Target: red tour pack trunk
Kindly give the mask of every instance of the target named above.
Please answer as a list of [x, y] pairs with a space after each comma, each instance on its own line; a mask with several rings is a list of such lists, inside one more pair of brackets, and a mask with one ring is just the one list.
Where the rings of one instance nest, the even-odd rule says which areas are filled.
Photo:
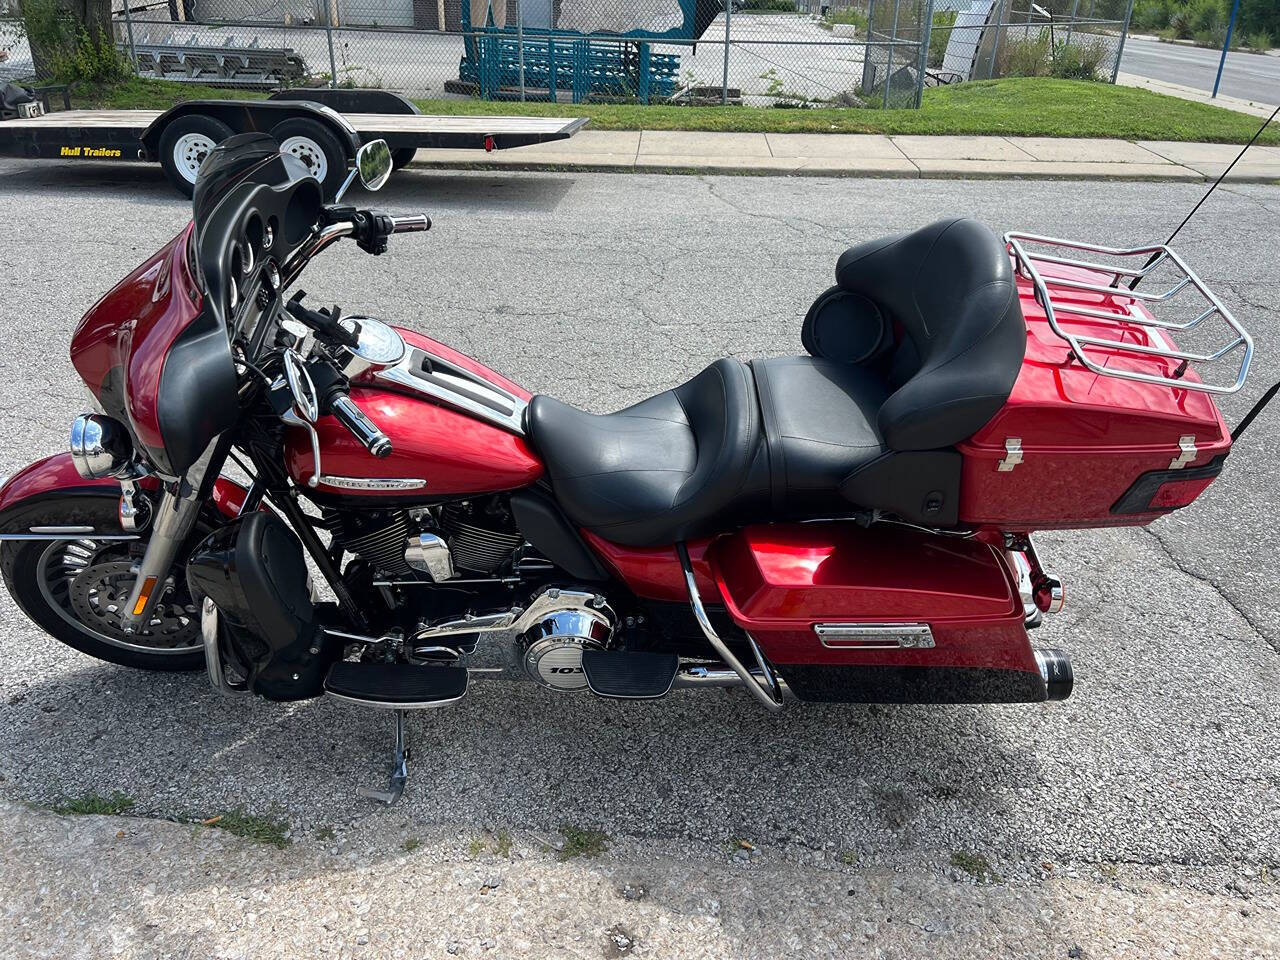
[[[1168, 511], [1191, 503], [1217, 476], [1231, 445], [1230, 434], [1211, 396], [1236, 391], [1243, 383], [1253, 346], [1248, 336], [1222, 304], [1172, 251], [1162, 247], [1120, 251], [1011, 233], [1006, 237], [1015, 266], [1028, 339], [1023, 367], [1005, 407], [981, 430], [958, 448], [963, 456], [959, 517], [961, 524], [1013, 532], [1041, 529], [1145, 524]], [[1083, 250], [1117, 261], [1114, 265], [1061, 257], [1062, 247], [1073, 253]], [[1146, 287], [1128, 288], [1135, 277], [1146, 281]]]

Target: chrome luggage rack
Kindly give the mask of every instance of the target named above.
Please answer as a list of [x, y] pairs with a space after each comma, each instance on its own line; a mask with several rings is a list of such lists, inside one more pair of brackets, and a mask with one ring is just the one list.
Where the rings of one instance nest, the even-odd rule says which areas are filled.
[[[1253, 352], [1253, 339], [1228, 309], [1172, 249], [1162, 244], [1129, 249], [1112, 248], [1090, 243], [1012, 232], [1003, 237], [1019, 275], [1032, 281], [1036, 302], [1043, 308], [1052, 331], [1069, 345], [1072, 354], [1089, 370], [1100, 375], [1213, 394], [1229, 394], [1238, 391], [1245, 382]], [[1216, 315], [1230, 329], [1230, 341], [1208, 353], [1175, 349], [1159, 331], [1192, 331]], [[1059, 321], [1065, 315], [1146, 329], [1150, 343], [1141, 344], [1069, 331]], [[1187, 296], [1198, 295], [1197, 308], [1207, 305], [1191, 319], [1180, 322], [1159, 319], [1137, 306], [1141, 304], [1169, 304], [1185, 290], [1194, 291]], [[1141, 357], [1159, 357], [1179, 362], [1175, 372], [1168, 376], [1106, 366], [1104, 361], [1117, 354]], [[1243, 352], [1233, 381], [1187, 380], [1182, 377], [1194, 365], [1215, 363], [1238, 351]], [[1123, 312], [1109, 311], [1061, 299], [1069, 291], [1111, 297]], [[1132, 285], [1164, 268], [1173, 276], [1172, 285], [1157, 294], [1130, 289]], [[1055, 267], [1082, 269], [1112, 276], [1112, 282], [1106, 286], [1062, 275]], [[1132, 258], [1142, 258], [1139, 266], [1099, 263], [1063, 255], [1061, 251], [1076, 251], [1133, 262]], [[1042, 248], [1056, 248], [1056, 252], [1027, 251], [1027, 243]]]

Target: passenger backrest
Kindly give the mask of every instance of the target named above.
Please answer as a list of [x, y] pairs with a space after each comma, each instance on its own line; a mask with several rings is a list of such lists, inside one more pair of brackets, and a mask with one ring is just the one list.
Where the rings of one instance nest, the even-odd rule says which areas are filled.
[[[951, 219], [909, 233], [868, 242], [849, 249], [839, 259], [835, 274], [840, 290], [868, 299], [901, 334], [883, 361], [892, 393], [880, 409], [877, 424], [887, 446], [898, 451], [946, 448], [969, 437], [989, 421], [1007, 399], [1020, 370], [1026, 345], [1026, 332], [1010, 260], [1003, 244], [988, 228], [974, 219]], [[874, 311], [862, 310], [863, 322], [875, 323]], [[866, 339], [874, 343], [880, 339], [873, 334]], [[879, 357], [884, 349], [870, 351]]]

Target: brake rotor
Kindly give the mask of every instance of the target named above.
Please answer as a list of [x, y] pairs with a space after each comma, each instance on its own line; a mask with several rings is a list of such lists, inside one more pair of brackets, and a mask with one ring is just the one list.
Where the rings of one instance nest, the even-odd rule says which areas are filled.
[[184, 648], [198, 644], [200, 628], [193, 605], [183, 606], [172, 585], [167, 585], [155, 604], [151, 616], [141, 629], [133, 633], [126, 633], [123, 627], [124, 616], [137, 576], [134, 564], [127, 560], [96, 562], [77, 574], [69, 585], [69, 599], [76, 616], [86, 626], [98, 632], [134, 643], [143, 640], [156, 647]]

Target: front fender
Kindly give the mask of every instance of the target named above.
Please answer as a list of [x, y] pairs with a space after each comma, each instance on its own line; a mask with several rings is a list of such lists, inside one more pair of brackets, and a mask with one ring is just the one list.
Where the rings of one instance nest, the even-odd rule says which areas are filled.
[[[76, 471], [70, 452], [50, 456], [29, 465], [10, 477], [0, 488], [0, 532], [13, 532], [37, 522], [41, 502], [54, 498], [83, 495], [88, 496], [120, 495], [120, 482], [113, 478], [85, 479]], [[230, 519], [237, 516], [246, 496], [246, 488], [229, 478], [221, 476], [215, 481], [212, 500], [220, 512]], [[138, 484], [145, 490], [153, 492], [159, 488], [159, 481], [153, 477], [144, 477]]]

